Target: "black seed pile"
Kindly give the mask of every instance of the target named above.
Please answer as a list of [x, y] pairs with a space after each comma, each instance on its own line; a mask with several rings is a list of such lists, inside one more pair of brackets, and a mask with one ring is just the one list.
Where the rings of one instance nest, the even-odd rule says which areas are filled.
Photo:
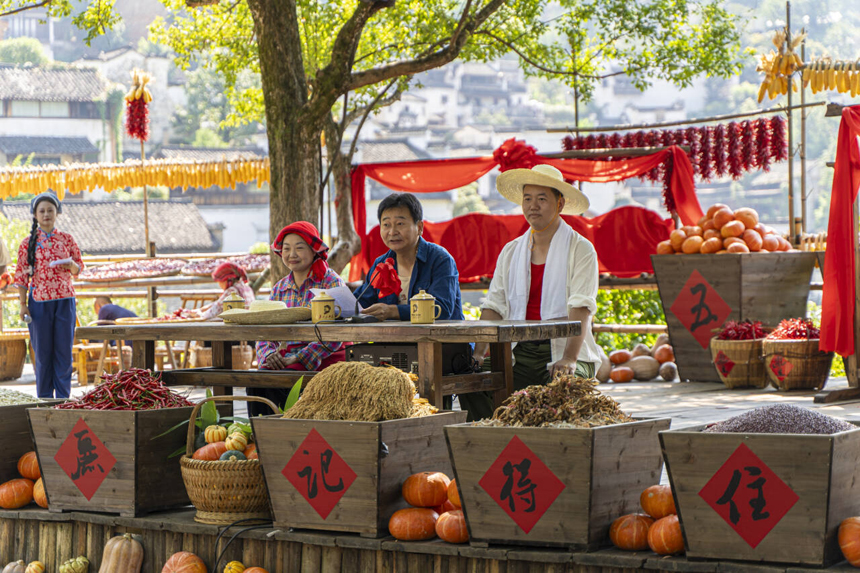
[[719, 433], [773, 433], [796, 434], [831, 434], [856, 429], [855, 425], [836, 418], [818, 413], [812, 410], [792, 405], [779, 404], [757, 408], [708, 427], [704, 432]]

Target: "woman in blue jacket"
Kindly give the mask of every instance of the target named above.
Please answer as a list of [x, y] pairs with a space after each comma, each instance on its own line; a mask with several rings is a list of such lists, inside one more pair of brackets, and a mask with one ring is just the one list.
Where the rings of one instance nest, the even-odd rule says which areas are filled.
[[421, 290], [433, 295], [441, 309], [438, 320], [464, 320], [462, 309], [458, 272], [453, 257], [441, 246], [428, 242], [421, 237], [424, 228], [422, 206], [415, 196], [407, 193], [395, 193], [385, 198], [378, 207], [381, 239], [390, 250], [376, 259], [369, 271], [365, 283], [356, 290], [365, 314], [370, 314], [381, 320], [410, 320], [409, 300]]

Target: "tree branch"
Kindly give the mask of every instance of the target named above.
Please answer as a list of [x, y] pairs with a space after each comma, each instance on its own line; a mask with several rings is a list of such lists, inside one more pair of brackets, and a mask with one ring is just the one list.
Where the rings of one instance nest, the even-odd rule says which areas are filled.
[[33, 4], [21, 7], [4, 12], [0, 13], [0, 17], [9, 16], [21, 12], [42, 7], [51, 4], [53, 0], [43, 0], [43, 1]]
[[591, 75], [583, 74], [576, 71], [569, 71], [557, 70], [546, 67], [530, 58], [514, 45], [507, 41], [486, 30], [481, 30], [474, 33], [477, 35], [483, 35], [488, 36], [494, 40], [504, 45], [519, 56], [526, 63], [537, 69], [554, 75], [571, 76], [593, 80], [600, 79], [600, 77]]
[[400, 100], [404, 90], [400, 87], [393, 93], [387, 97], [380, 99], [381, 95], [384, 95], [397, 80], [390, 83], [376, 98], [374, 101], [366, 106], [362, 106], [354, 109], [349, 112], [346, 117], [346, 128], [360, 117], [380, 108], [386, 107]]

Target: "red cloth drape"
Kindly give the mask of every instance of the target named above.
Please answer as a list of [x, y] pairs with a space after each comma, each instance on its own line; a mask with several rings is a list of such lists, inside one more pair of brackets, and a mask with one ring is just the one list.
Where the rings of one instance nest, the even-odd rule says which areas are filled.
[[[639, 176], [659, 166], [671, 155], [674, 167], [670, 187], [679, 216], [684, 224], [693, 225], [702, 217], [703, 213], [695, 193], [692, 167], [686, 154], [680, 148], [674, 147], [645, 156], [611, 160], [553, 159], [538, 156], [534, 148], [512, 138], [497, 149], [492, 157], [393, 163], [364, 164], [354, 167], [352, 174], [353, 213], [356, 230], [362, 241], [362, 252], [352, 259], [350, 279], [357, 280], [367, 271], [374, 258], [367, 240], [366, 226], [365, 177], [369, 177], [394, 190], [415, 193], [439, 192], [458, 188], [476, 180], [498, 165], [502, 171], [514, 168], [529, 168], [537, 164], [549, 164], [559, 169], [567, 180], [598, 182], [616, 181]], [[461, 277], [474, 276], [463, 272], [461, 265], [467, 263], [454, 255]], [[607, 266], [605, 271], [627, 273], [625, 264], [619, 269]], [[632, 248], [641, 250], [643, 246], [626, 244], [621, 250]], [[651, 271], [650, 263], [640, 272]], [[492, 240], [482, 235], [482, 241]]]
[[860, 112], [860, 106], [843, 108], [837, 143], [837, 151], [832, 189], [825, 260], [820, 343], [820, 349], [827, 351], [834, 351], [843, 356], [854, 355], [855, 337], [854, 311], [855, 307], [855, 265], [854, 248], [858, 239], [854, 232], [854, 205], [860, 186]]

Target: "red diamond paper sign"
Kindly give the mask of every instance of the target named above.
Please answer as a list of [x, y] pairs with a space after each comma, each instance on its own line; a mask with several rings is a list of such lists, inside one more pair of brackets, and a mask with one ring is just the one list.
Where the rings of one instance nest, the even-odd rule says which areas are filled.
[[714, 362], [715, 365], [718, 370], [724, 377], [728, 377], [733, 368], [734, 368], [735, 364], [723, 351], [719, 351]]
[[712, 329], [722, 325], [731, 313], [732, 309], [720, 296], [717, 292], [705, 279], [698, 270], [694, 270], [669, 309], [690, 332], [703, 348], [707, 348], [712, 335]]
[[54, 459], [89, 502], [92, 498], [116, 463], [116, 459], [85, 422], [80, 418], [58, 450]]
[[769, 367], [780, 382], [784, 381], [793, 368], [793, 364], [781, 355], [774, 355], [770, 362]]
[[795, 504], [799, 499], [798, 495], [752, 452], [748, 446], [741, 444], [698, 494], [754, 549], [759, 544]]
[[330, 513], [355, 480], [357, 475], [351, 468], [316, 430], [312, 429], [281, 472], [324, 520]]
[[522, 442], [519, 437], [514, 436], [478, 483], [515, 522], [524, 532], [529, 533], [566, 487], [535, 453]]

